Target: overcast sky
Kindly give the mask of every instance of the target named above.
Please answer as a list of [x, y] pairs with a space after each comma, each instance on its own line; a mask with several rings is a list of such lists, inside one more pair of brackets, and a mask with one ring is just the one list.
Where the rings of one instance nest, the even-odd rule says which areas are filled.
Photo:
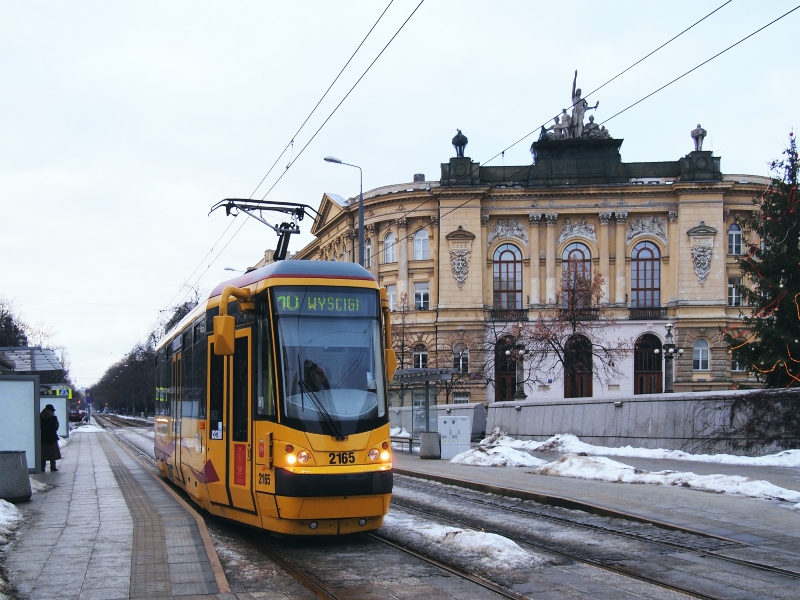
[[[207, 212], [220, 198], [249, 196], [389, 2], [374, 0], [358, 2], [0, 2], [0, 149], [0, 194], [0, 295], [13, 302], [24, 321], [53, 327], [52, 343], [66, 347], [73, 377], [81, 387], [91, 385], [153, 327], [160, 312], [181, 300], [187, 280], [207, 293], [230, 274], [223, 267], [245, 269], [277, 242], [273, 231], [251, 220], [231, 239], [243, 219]], [[358, 171], [322, 161], [329, 154], [363, 167], [365, 189], [411, 181], [416, 172], [438, 180], [440, 165], [455, 154], [450, 142], [459, 127], [470, 140], [465, 154], [482, 163], [568, 107], [574, 70], [585, 95], [717, 7], [725, 1], [569, 2], [426, 0], [299, 159], [297, 154], [418, 4], [420, 0], [395, 0], [347, 70], [254, 197], [261, 198], [294, 158], [295, 162], [267, 198], [318, 205], [324, 191], [350, 197], [358, 193]], [[704, 146], [722, 157], [722, 172], [767, 175], [766, 163], [779, 155], [797, 121], [796, 43], [800, 9], [605, 125], [615, 138], [625, 138], [621, 150], [625, 162], [676, 160], [693, 149], [690, 131], [700, 122], [709, 133]], [[795, 1], [733, 2], [588, 99], [601, 102], [595, 117], [600, 122], [793, 8]], [[531, 136], [490, 164], [529, 165]], [[302, 222], [303, 237], [292, 241], [292, 251], [309, 242], [310, 221]]]

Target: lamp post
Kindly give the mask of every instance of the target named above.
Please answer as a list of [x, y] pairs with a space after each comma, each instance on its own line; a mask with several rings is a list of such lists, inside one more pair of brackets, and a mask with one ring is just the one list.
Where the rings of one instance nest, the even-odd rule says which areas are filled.
[[364, 214], [363, 191], [363, 173], [361, 167], [353, 164], [345, 163], [342, 160], [332, 156], [326, 156], [323, 160], [327, 162], [349, 166], [359, 169], [360, 175], [360, 188], [358, 212], [358, 244], [359, 248], [358, 255], [358, 262], [360, 266], [364, 267]]
[[[514, 357], [516, 369], [516, 388], [514, 396], [514, 400], [525, 400], [527, 397], [524, 388], [524, 357], [526, 350], [523, 343], [517, 342], [514, 348]], [[510, 349], [505, 351], [506, 356], [512, 356], [512, 352]]]
[[673, 384], [674, 375], [673, 370], [673, 362], [675, 351], [675, 346], [672, 333], [673, 325], [672, 323], [667, 323], [665, 327], [667, 331], [663, 347], [665, 359], [665, 382], [664, 393], [674, 393]]

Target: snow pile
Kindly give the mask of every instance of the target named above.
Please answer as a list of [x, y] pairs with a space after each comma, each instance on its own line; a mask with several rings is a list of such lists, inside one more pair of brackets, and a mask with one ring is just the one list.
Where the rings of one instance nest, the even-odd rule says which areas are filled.
[[71, 434], [84, 433], [94, 433], [106, 431], [103, 428], [93, 424], [83, 424], [71, 430]]
[[527, 453], [505, 446], [486, 446], [480, 445], [457, 455], [449, 461], [453, 464], [460, 464], [472, 466], [520, 467], [538, 467], [546, 464], [546, 461], [534, 457]]
[[396, 427], [390, 429], [390, 436], [393, 437], [407, 438], [411, 438], [411, 434], [404, 428]]
[[614, 448], [591, 445], [583, 442], [574, 434], [558, 434], [543, 442], [518, 440], [507, 436], [505, 431], [495, 428], [489, 436], [480, 442], [481, 445], [492, 446], [502, 446], [529, 451], [566, 453], [611, 456], [677, 460], [736, 465], [782, 467], [800, 467], [800, 450], [788, 450], [767, 456], [753, 457], [724, 454], [692, 454], [677, 450], [636, 448], [629, 446]]
[[779, 500], [800, 503], [800, 492], [779, 487], [765, 481], [739, 476], [717, 475], [699, 475], [689, 472], [664, 471], [652, 472], [635, 468], [604, 457], [581, 456], [574, 454], [567, 454], [530, 472], [534, 474], [578, 478], [623, 483], [666, 485], [677, 486], [719, 493], [725, 493], [754, 498]]
[[0, 548], [6, 545], [10, 541], [11, 533], [22, 524], [23, 518], [21, 513], [17, 507], [7, 501], [0, 499]]
[[459, 555], [463, 561], [480, 563], [484, 568], [507, 570], [530, 567], [545, 562], [542, 557], [525, 551], [513, 541], [499, 535], [446, 526], [419, 519], [393, 509], [391, 513], [384, 516], [384, 527], [389, 537], [400, 540], [426, 554], [434, 554], [442, 551]]
[[41, 482], [31, 477], [30, 478], [30, 482], [32, 493], [43, 493], [53, 488], [54, 486]]

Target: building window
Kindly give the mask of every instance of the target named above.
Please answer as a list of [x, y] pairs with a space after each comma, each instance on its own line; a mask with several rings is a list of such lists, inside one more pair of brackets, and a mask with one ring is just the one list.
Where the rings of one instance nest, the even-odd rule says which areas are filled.
[[413, 368], [418, 369], [428, 368], [428, 351], [424, 344], [419, 344], [414, 347], [413, 354]]
[[707, 341], [703, 339], [699, 339], [694, 342], [693, 351], [693, 370], [705, 371], [709, 370], [709, 345]]
[[566, 246], [562, 254], [562, 308], [587, 308], [591, 301], [590, 295], [591, 273], [591, 254], [589, 248], [582, 243], [574, 242]]
[[429, 282], [414, 282], [415, 310], [429, 310], [430, 306], [429, 295]]
[[652, 242], [646, 241], [638, 244], [634, 247], [631, 259], [631, 308], [647, 308], [660, 307], [660, 253], [658, 247]]
[[364, 268], [371, 268], [372, 248], [372, 244], [371, 239], [367, 239], [364, 244]]
[[495, 251], [494, 256], [493, 269], [494, 309], [499, 310], [522, 310], [522, 258], [520, 250], [512, 244], [502, 244]]
[[386, 285], [387, 294], [387, 298], [389, 305], [390, 311], [394, 311], [396, 306], [396, 285]]
[[742, 372], [746, 371], [746, 367], [745, 363], [735, 357], [732, 357], [731, 362], [731, 372]]
[[457, 344], [453, 350], [453, 367], [457, 372], [465, 374], [469, 372], [469, 351], [464, 344]]
[[427, 230], [421, 229], [414, 234], [414, 260], [427, 260], [429, 257], [429, 242]]
[[465, 404], [469, 403], [469, 392], [454, 392], [453, 397], [453, 404]]
[[394, 263], [397, 261], [396, 256], [396, 238], [395, 234], [390, 232], [385, 235], [384, 240], [384, 263], [387, 264]]
[[742, 283], [742, 278], [729, 278], [728, 283], [728, 306], [741, 306], [741, 295], [739, 287]]
[[737, 224], [732, 224], [728, 231], [728, 255], [740, 255], [742, 252], [742, 234], [741, 229]]

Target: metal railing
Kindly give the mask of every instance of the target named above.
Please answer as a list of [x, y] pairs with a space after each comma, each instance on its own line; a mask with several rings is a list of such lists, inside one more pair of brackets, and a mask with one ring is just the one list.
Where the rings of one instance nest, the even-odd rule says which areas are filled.
[[501, 322], [528, 321], [528, 315], [526, 310], [512, 309], [492, 308], [490, 311], [490, 315], [491, 321]]
[[647, 307], [645, 308], [629, 308], [629, 320], [635, 320], [660, 319], [667, 319], [667, 307]]

